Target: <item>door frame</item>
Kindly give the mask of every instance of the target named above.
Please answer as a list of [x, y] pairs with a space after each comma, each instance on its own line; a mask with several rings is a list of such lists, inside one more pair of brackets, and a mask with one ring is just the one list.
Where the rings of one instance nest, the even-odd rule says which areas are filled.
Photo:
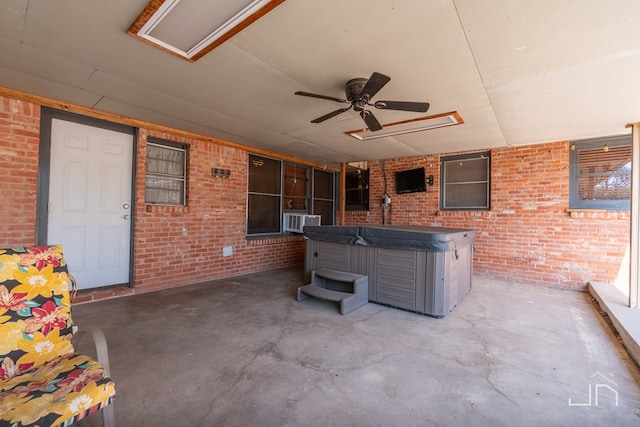
[[36, 206], [36, 245], [42, 245], [47, 244], [49, 211], [49, 191], [51, 168], [51, 145], [52, 123], [53, 119], [58, 119], [131, 135], [132, 139], [131, 203], [130, 251], [129, 262], [129, 287], [134, 288], [133, 276], [134, 260], [134, 235], [136, 212], [135, 196], [138, 135], [138, 128], [78, 114], [46, 107], [41, 107], [39, 152], [38, 157], [37, 195]]

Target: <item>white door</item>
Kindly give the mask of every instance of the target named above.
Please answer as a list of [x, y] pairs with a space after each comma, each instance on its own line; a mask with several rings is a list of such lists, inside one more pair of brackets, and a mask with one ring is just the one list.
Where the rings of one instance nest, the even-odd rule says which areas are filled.
[[133, 136], [128, 134], [57, 119], [52, 119], [48, 230], [47, 243], [52, 244], [61, 242], [70, 272], [76, 278], [78, 290], [118, 284], [128, 283], [130, 266], [131, 202]]

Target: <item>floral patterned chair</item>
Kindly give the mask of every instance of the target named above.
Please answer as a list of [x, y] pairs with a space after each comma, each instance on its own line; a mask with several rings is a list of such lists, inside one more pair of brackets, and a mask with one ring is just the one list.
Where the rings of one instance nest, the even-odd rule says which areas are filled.
[[92, 413], [102, 410], [103, 425], [114, 426], [114, 418], [112, 400], [115, 394], [115, 386], [109, 375], [105, 337], [99, 329], [92, 328], [87, 330], [94, 337], [98, 362], [85, 355], [76, 353], [73, 348], [84, 331], [75, 332], [70, 310], [71, 294], [75, 287], [66, 265], [61, 245], [0, 249], [0, 426], [22, 427], [27, 426], [68, 426]]

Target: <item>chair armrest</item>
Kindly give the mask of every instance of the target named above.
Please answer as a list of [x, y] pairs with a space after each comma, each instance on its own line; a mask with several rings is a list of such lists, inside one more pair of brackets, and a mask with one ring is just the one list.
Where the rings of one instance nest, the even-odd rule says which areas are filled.
[[89, 333], [94, 343], [98, 362], [101, 364], [108, 375], [110, 371], [107, 344], [105, 336], [102, 330], [97, 327], [90, 326], [76, 331], [73, 336], [72, 341], [75, 349], [86, 332]]

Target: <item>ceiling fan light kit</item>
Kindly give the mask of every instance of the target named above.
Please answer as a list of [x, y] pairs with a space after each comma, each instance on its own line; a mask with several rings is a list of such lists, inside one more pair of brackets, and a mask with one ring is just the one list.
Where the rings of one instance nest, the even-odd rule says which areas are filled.
[[382, 130], [382, 126], [370, 110], [365, 109], [368, 106], [378, 109], [384, 109], [425, 113], [429, 108], [429, 103], [425, 102], [391, 101], [378, 101], [371, 103], [372, 98], [390, 81], [390, 77], [380, 73], [374, 72], [369, 79], [363, 78], [355, 78], [348, 81], [345, 86], [345, 91], [346, 99], [300, 91], [294, 93], [298, 95], [328, 100], [340, 103], [347, 103], [351, 105], [331, 112], [315, 119], [310, 121], [313, 123], [320, 123], [347, 111], [352, 108], [358, 112], [368, 127], [370, 131], [377, 131]]

